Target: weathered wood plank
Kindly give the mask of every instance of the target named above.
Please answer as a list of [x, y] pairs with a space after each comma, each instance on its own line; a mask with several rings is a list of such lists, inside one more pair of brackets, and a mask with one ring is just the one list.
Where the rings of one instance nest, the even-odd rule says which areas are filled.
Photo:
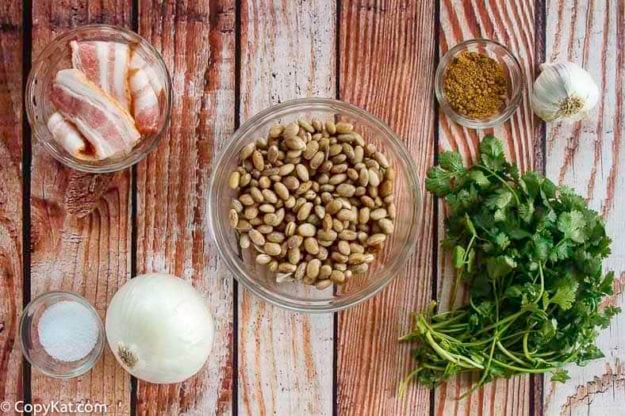
[[[279, 309], [268, 304], [240, 288], [239, 299], [238, 409], [241, 415], [328, 415], [332, 414], [333, 336], [333, 315], [308, 316]], [[242, 121], [269, 106], [290, 99], [308, 96], [335, 97], [335, 68], [336, 56], [335, 37], [336, 5], [334, 0], [315, 0], [303, 2], [256, 0], [241, 1], [241, 117]]]
[[[441, 112], [439, 120], [439, 146], [441, 150], [458, 150], [469, 164], [475, 159], [481, 137], [487, 133], [491, 133], [505, 141], [509, 158], [517, 163], [522, 170], [534, 169], [535, 153], [540, 147], [535, 134], [538, 124], [529, 107], [528, 93], [534, 77], [535, 37], [535, 5], [533, 1], [519, 0], [510, 2], [458, 0], [441, 0], [440, 5], [440, 16], [441, 30], [439, 34], [440, 55], [464, 40], [481, 37], [497, 40], [510, 48], [522, 65], [526, 87], [520, 107], [511, 119], [499, 127], [485, 131], [470, 130], [455, 124]], [[466, 375], [450, 381], [436, 390], [435, 399], [435, 414], [524, 415], [530, 412], [529, 376], [494, 381], [462, 400], [457, 399], [470, 388], [477, 378]], [[438, 291], [439, 307], [443, 310], [450, 308], [454, 274], [447, 253], [440, 252], [439, 259]], [[443, 221], [445, 210], [443, 204], [439, 204], [439, 241], [444, 237]], [[461, 290], [456, 299], [456, 305], [466, 301]]]
[[230, 414], [232, 409], [232, 341], [233, 331], [232, 280], [219, 260], [208, 230], [208, 187], [213, 157], [219, 145], [233, 133], [234, 111], [235, 2], [231, 0], [175, 2], [140, 0], [139, 5], [139, 33], [148, 39], [162, 54], [171, 74], [174, 93], [170, 131], [163, 138], [157, 150], [137, 167], [137, 272], [168, 272], [189, 280], [205, 295], [215, 318], [215, 340], [207, 365], [194, 377], [183, 383], [161, 386], [138, 382], [137, 413], [143, 415], [189, 415]]
[[[83, 177], [64, 167], [47, 155], [43, 149], [33, 144], [31, 195], [31, 291], [34, 296], [50, 290], [60, 289], [78, 292], [87, 298], [103, 317], [109, 301], [118, 288], [129, 277], [130, 245], [130, 207], [129, 203], [130, 179], [129, 171], [119, 173], [111, 180], [110, 185], [88, 215], [73, 215], [68, 205], [80, 206], [81, 200], [71, 199], [65, 204], [69, 183]], [[53, 400], [76, 403], [88, 401], [104, 403], [120, 414], [128, 414], [130, 405], [130, 378], [116, 362], [110, 351], [106, 350], [102, 358], [90, 372], [78, 378], [65, 381], [48, 378], [33, 370], [32, 378], [32, 397], [34, 403], [48, 403]], [[63, 1], [34, 0], [32, 6], [32, 24], [33, 59], [53, 37], [70, 28], [89, 23], [106, 23], [129, 26], [131, 18], [131, 0]], [[77, 192], [82, 197], [88, 197], [89, 193]]]
[[22, 103], [22, 5], [18, 2], [8, 2], [0, 5], [0, 79], [0, 397], [11, 404], [22, 398], [23, 390], [21, 377], [23, 361], [19, 346], [18, 329], [20, 312], [22, 308], [22, 264], [23, 254], [22, 227], [23, 223], [22, 214]]
[[[342, 1], [340, 11], [339, 47], [340, 89], [339, 95], [341, 99], [364, 108], [384, 121], [402, 138], [417, 163], [419, 177], [423, 178], [434, 157], [434, 136], [435, 120], [433, 86], [436, 44], [435, 2], [406, 2], [388, 0], [369, 5], [356, 1]], [[338, 412], [342, 415], [427, 414], [431, 405], [429, 390], [413, 384], [402, 398], [397, 395], [399, 382], [415, 365], [410, 356], [411, 345], [398, 343], [397, 339], [412, 327], [411, 311], [421, 311], [430, 302], [433, 272], [434, 208], [432, 196], [426, 194], [422, 183], [423, 205], [422, 221], [417, 232], [419, 243], [401, 274], [383, 291], [371, 300], [350, 310], [339, 313], [337, 351]]]
[[[625, 177], [622, 170], [625, 165], [625, 105], [625, 51], [625, 2], [621, 0], [613, 1], [557, 1], [547, 3], [547, 33], [546, 56], [548, 61], [570, 61], [578, 63], [590, 72], [600, 89], [600, 100], [596, 109], [587, 120], [574, 124], [552, 123], [547, 126], [546, 170], [549, 178], [572, 187], [585, 196], [591, 206], [599, 211], [605, 217], [608, 233], [613, 239], [612, 254], [605, 264], [606, 269], [616, 271], [615, 295], [606, 302], [625, 308], [625, 225], [623, 221], [625, 217]], [[625, 313], [621, 313], [601, 335], [597, 344], [606, 356], [583, 367], [569, 366], [571, 378], [565, 385], [545, 381], [544, 409], [546, 415], [611, 415], [622, 414], [625, 403], [625, 353], [623, 349]]]

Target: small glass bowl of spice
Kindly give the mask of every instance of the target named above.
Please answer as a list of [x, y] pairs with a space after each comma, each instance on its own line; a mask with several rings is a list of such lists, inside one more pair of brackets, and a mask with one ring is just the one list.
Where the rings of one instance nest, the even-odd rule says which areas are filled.
[[522, 71], [518, 61], [508, 48], [497, 42], [485, 39], [474, 39], [460, 43], [447, 52], [442, 58], [438, 66], [435, 79], [435, 91], [437, 99], [442, 109], [453, 121], [466, 127], [478, 129], [493, 127], [504, 122], [514, 113], [522, 98]]
[[39, 296], [32, 300], [24, 309], [20, 324], [20, 336], [22, 351], [29, 363], [47, 376], [58, 378], [71, 378], [84, 374], [92, 368], [102, 353], [105, 343], [104, 327], [97, 312], [86, 299], [76, 293], [61, 291], [52, 291]]

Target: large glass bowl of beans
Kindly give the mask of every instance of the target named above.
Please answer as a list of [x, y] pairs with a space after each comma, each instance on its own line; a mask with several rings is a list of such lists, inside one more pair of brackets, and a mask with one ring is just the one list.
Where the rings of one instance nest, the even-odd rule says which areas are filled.
[[402, 274], [403, 266], [413, 253], [417, 242], [422, 203], [416, 165], [400, 138], [385, 124], [362, 109], [334, 99], [308, 98], [285, 102], [263, 111], [245, 122], [221, 150], [215, 162], [209, 195], [209, 227], [224, 265], [243, 286], [266, 301], [284, 308], [305, 312], [330, 312], [354, 306], [377, 293], [394, 278]]

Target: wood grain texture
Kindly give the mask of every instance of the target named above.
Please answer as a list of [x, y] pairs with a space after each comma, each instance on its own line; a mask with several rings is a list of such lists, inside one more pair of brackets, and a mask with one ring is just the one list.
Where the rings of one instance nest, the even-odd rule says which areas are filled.
[[[44, 150], [34, 144], [33, 149], [31, 193], [31, 285], [32, 297], [54, 289], [70, 290], [81, 294], [89, 300], [103, 317], [108, 303], [119, 286], [128, 279], [130, 267], [130, 207], [129, 203], [130, 175], [128, 171], [115, 176], [91, 213], [81, 217], [71, 214], [65, 203], [68, 186], [75, 186], [72, 171], [64, 167], [47, 155]], [[116, 362], [108, 348], [94, 368], [83, 376], [65, 381], [48, 378], [33, 370], [32, 381], [32, 397], [34, 403], [48, 403], [52, 400], [75, 403], [88, 401], [108, 404], [110, 410], [122, 414], [129, 414], [130, 400], [130, 378]], [[89, 23], [106, 23], [129, 26], [131, 18], [131, 4], [130, 0], [68, 1], [34, 0], [32, 6], [32, 29], [33, 58], [55, 36], [73, 27]], [[82, 192], [83, 197], [90, 192]]]
[[[379, 2], [342, 1], [340, 11], [340, 99], [361, 107], [383, 120], [401, 137], [417, 165], [419, 178], [423, 178], [434, 157], [434, 135], [435, 121], [433, 87], [433, 76], [435, 69], [436, 38], [435, 7], [434, 2], [406, 2], [388, 0]], [[338, 314], [337, 367], [338, 413], [342, 415], [378, 415], [382, 414], [421, 415], [428, 414], [431, 405], [429, 390], [416, 384], [411, 386], [404, 397], [397, 396], [399, 382], [416, 365], [410, 356], [411, 344], [399, 344], [397, 339], [413, 326], [411, 311], [422, 311], [430, 301], [433, 274], [434, 208], [432, 197], [426, 193], [422, 182], [421, 192], [424, 197], [421, 221], [417, 230], [419, 242], [401, 273], [380, 294], [361, 305]]]
[[[546, 56], [548, 61], [573, 61], [589, 71], [600, 89], [600, 100], [596, 108], [585, 121], [574, 123], [550, 123], [547, 129], [546, 171], [549, 177], [557, 182], [573, 187], [587, 199], [591, 207], [596, 209], [605, 217], [608, 234], [613, 240], [612, 254], [604, 264], [605, 269], [616, 271], [615, 294], [605, 302], [625, 308], [624, 290], [625, 286], [625, 201], [625, 177], [624, 173], [625, 161], [625, 89], [625, 1], [547, 2], [547, 34]], [[623, 341], [625, 337], [625, 313], [620, 313], [600, 336], [597, 345], [606, 354], [604, 359], [596, 360], [583, 367], [569, 366], [571, 378], [565, 385], [545, 382], [544, 406], [546, 415], [611, 415], [622, 414], [625, 401], [625, 378]]]
[[[308, 316], [283, 310], [272, 306], [240, 288], [239, 301], [238, 407], [240, 415], [332, 415], [333, 363], [333, 316], [329, 314]], [[241, 120], [243, 121], [269, 106], [290, 99], [309, 96], [335, 97], [336, 41], [336, 3], [332, 0], [288, 1], [243, 0], [241, 6]]]
[[[505, 2], [496, 1], [440, 0], [440, 24], [439, 43], [441, 57], [448, 49], [465, 40], [482, 37], [499, 41], [508, 47], [521, 63], [526, 86], [520, 106], [511, 119], [499, 127], [485, 131], [469, 130], [454, 123], [441, 112], [439, 120], [439, 146], [441, 150], [458, 150], [468, 164], [475, 160], [480, 140], [483, 135], [491, 133], [500, 138], [506, 143], [507, 156], [523, 170], [538, 168], [534, 165], [535, 153], [540, 148], [535, 131], [539, 126], [529, 106], [529, 93], [533, 81], [536, 55], [534, 22], [536, 13], [534, 1], [524, 0]], [[476, 375], [466, 375], [451, 380], [435, 390], [435, 415], [442, 415], [527, 415], [530, 411], [529, 376], [498, 380], [473, 393], [464, 399], [458, 400], [478, 379]], [[454, 274], [448, 253], [441, 251], [439, 256], [438, 295], [440, 309], [445, 310], [451, 307]], [[439, 203], [439, 241], [443, 238], [445, 232], [443, 222], [445, 211], [443, 204]], [[456, 306], [467, 299], [462, 289], [456, 299]]]
[[233, 328], [232, 279], [221, 263], [209, 234], [208, 215], [208, 189], [213, 157], [219, 145], [232, 134], [234, 125], [235, 2], [230, 0], [210, 1], [143, 1], [139, 2], [139, 32], [161, 52], [171, 75], [174, 94], [170, 128], [156, 151], [137, 167], [137, 273], [168, 272], [188, 280], [205, 295], [215, 319], [215, 336], [211, 354], [206, 365], [197, 375], [182, 383], [162, 386], [139, 382], [137, 396], [137, 415], [230, 415], [232, 408], [232, 347]]
[[23, 392], [21, 374], [23, 362], [19, 344], [18, 332], [19, 318], [22, 307], [22, 256], [23, 252], [22, 229], [22, 169], [21, 165], [22, 137], [22, 10], [20, 2], [8, 2], [0, 5], [0, 195], [0, 400], [16, 401], [21, 399]]

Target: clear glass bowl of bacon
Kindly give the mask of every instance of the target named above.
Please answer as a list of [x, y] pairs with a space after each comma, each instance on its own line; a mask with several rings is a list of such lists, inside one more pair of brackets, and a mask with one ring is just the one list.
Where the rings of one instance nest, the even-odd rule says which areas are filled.
[[155, 148], [169, 124], [172, 97], [170, 76], [161, 55], [150, 43], [134, 32], [118, 27], [106, 25], [86, 25], [64, 33], [48, 44], [34, 62], [26, 86], [26, 111], [34, 136], [43, 148], [59, 161], [77, 170], [95, 173], [105, 173], [124, 169], [138, 162]]

